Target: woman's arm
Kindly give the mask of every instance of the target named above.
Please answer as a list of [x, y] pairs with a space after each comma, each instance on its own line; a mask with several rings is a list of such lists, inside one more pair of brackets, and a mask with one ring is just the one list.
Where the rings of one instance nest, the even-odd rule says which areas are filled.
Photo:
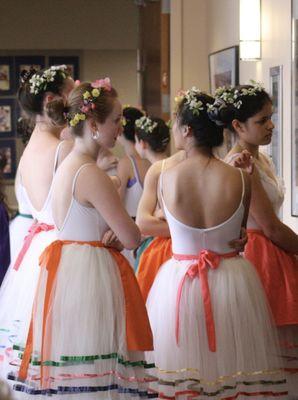
[[161, 172], [162, 162], [157, 162], [152, 165], [149, 169], [146, 175], [144, 182], [144, 188], [143, 192], [138, 208], [137, 213], [136, 222], [140, 229], [143, 235], [150, 236], [170, 237], [170, 234], [167, 222], [163, 219], [158, 218], [155, 214], [158, 198], [157, 194], [158, 192], [158, 187], [159, 177]]
[[128, 214], [122, 204], [119, 196], [109, 176], [108, 176], [95, 164], [84, 168], [79, 176], [77, 186], [79, 186], [79, 192], [85, 194], [80, 197], [81, 201], [90, 203], [95, 207], [126, 249], [134, 249], [139, 245], [141, 237], [140, 232], [137, 226]]

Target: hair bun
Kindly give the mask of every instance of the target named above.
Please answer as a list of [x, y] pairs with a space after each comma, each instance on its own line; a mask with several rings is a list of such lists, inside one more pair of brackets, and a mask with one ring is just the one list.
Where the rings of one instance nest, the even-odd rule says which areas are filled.
[[27, 70], [25, 69], [21, 71], [20, 76], [20, 81], [21, 85], [23, 85], [30, 80], [30, 78], [38, 71], [31, 67], [29, 68], [31, 69]]

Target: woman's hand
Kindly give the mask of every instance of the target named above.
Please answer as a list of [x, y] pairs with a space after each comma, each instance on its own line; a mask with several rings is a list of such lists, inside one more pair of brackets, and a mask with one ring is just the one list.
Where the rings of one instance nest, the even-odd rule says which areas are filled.
[[246, 230], [243, 226], [241, 229], [240, 237], [239, 239], [235, 239], [229, 242], [229, 246], [238, 252], [243, 252], [246, 244], [248, 240], [248, 238]]
[[114, 248], [119, 251], [122, 251], [124, 247], [123, 246], [115, 234], [110, 228], [104, 235], [102, 239], [102, 242], [105, 246]]
[[243, 150], [239, 155], [232, 160], [232, 165], [233, 163], [234, 167], [243, 169], [245, 171], [249, 174], [251, 175], [253, 173], [254, 167], [254, 162], [251, 153], [246, 150]]

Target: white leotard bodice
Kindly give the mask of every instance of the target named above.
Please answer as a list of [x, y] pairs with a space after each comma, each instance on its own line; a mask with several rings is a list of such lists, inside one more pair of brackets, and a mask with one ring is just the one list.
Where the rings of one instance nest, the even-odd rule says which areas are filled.
[[30, 215], [31, 213], [31, 208], [29, 203], [28, 205], [28, 201], [27, 198], [24, 193], [24, 191], [21, 184], [20, 179], [18, 179], [16, 180], [15, 189], [15, 193], [18, 205], [18, 212], [21, 214], [25, 214]]
[[[282, 179], [277, 176], [276, 174], [274, 165], [270, 157], [263, 153], [262, 154], [267, 161], [270, 168], [272, 174], [274, 178], [268, 175], [264, 170], [260, 164], [255, 159], [255, 166], [258, 170], [263, 187], [268, 197], [277, 216], [278, 216], [279, 212], [284, 200], [284, 185]], [[249, 214], [247, 224], [247, 228], [252, 229], [256, 229], [261, 230], [260, 226], [257, 223], [254, 219], [251, 214]], [[229, 162], [241, 154], [239, 153], [235, 153], [226, 161]]]
[[72, 196], [70, 205], [63, 223], [59, 230], [57, 227], [58, 237], [61, 240], [88, 241], [101, 241], [104, 233], [109, 229], [108, 225], [103, 218], [94, 207], [85, 206], [78, 202], [74, 197], [76, 182], [79, 175], [83, 168], [89, 165], [94, 165], [91, 163], [84, 164], [79, 168], [74, 177], [72, 187]]
[[143, 188], [142, 184], [140, 180], [139, 174], [135, 160], [131, 157], [129, 157], [130, 160], [132, 165], [134, 174], [134, 178], [131, 180], [132, 184], [127, 187], [126, 190], [124, 202], [126, 210], [131, 217], [136, 217], [137, 208], [143, 192]]
[[235, 212], [224, 222], [214, 227], [204, 229], [192, 227], [183, 223], [175, 218], [171, 212], [168, 209], [165, 203], [162, 192], [162, 173], [160, 179], [161, 197], [165, 214], [170, 230], [172, 242], [172, 249], [174, 254], [194, 255], [198, 254], [203, 250], [210, 250], [220, 254], [229, 253], [234, 250], [229, 245], [229, 241], [239, 238], [244, 214], [245, 209], [243, 203], [245, 188], [242, 170], [240, 170], [242, 181], [242, 194], [240, 203]]
[[[51, 225], [53, 224], [53, 219], [51, 207], [51, 199], [53, 179], [47, 196], [47, 197], [41, 210], [37, 210], [32, 204], [28, 195], [26, 189], [22, 183], [21, 177], [20, 176], [19, 191], [19, 195], [23, 203], [27, 205], [27, 213], [32, 215], [38, 222], [42, 222]], [[55, 154], [53, 170], [53, 178], [57, 168], [60, 148], [63, 142], [60, 142], [57, 147]]]

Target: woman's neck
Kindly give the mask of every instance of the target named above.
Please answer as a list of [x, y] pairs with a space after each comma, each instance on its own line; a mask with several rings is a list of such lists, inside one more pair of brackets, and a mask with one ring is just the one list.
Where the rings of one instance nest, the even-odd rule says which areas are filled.
[[138, 154], [135, 148], [135, 146], [133, 142], [126, 140], [125, 141], [123, 144], [124, 150], [126, 155], [129, 156], [138, 157]]
[[239, 139], [236, 144], [235, 146], [235, 150], [237, 150], [237, 152], [241, 152], [244, 150], [245, 150], [249, 151], [254, 158], [258, 159], [259, 157], [259, 146], [257, 145], [250, 144]]
[[82, 138], [78, 137], [75, 140], [72, 152], [80, 156], [82, 156], [90, 158], [96, 162], [98, 156], [99, 150], [98, 145], [95, 145], [92, 138], [91, 141], [86, 141]]
[[158, 161], [160, 161], [166, 158], [167, 158], [167, 154], [165, 152], [159, 153], [151, 151], [148, 151], [145, 156], [146, 159], [152, 164], [153, 164]]
[[113, 154], [110, 149], [109, 149], [105, 147], [101, 146], [98, 152], [97, 159], [97, 160], [101, 160], [107, 157], [113, 156]]
[[39, 132], [45, 134], [45, 133], [55, 137], [59, 139], [60, 137], [61, 132], [64, 127], [56, 127], [50, 124], [41, 116], [37, 116], [35, 126], [33, 131], [32, 134], [35, 133], [35, 134]]
[[202, 147], [193, 144], [189, 144], [191, 145], [185, 147], [186, 157], [187, 158], [197, 157], [206, 158], [210, 159], [210, 158], [214, 157], [212, 153], [212, 148]]

